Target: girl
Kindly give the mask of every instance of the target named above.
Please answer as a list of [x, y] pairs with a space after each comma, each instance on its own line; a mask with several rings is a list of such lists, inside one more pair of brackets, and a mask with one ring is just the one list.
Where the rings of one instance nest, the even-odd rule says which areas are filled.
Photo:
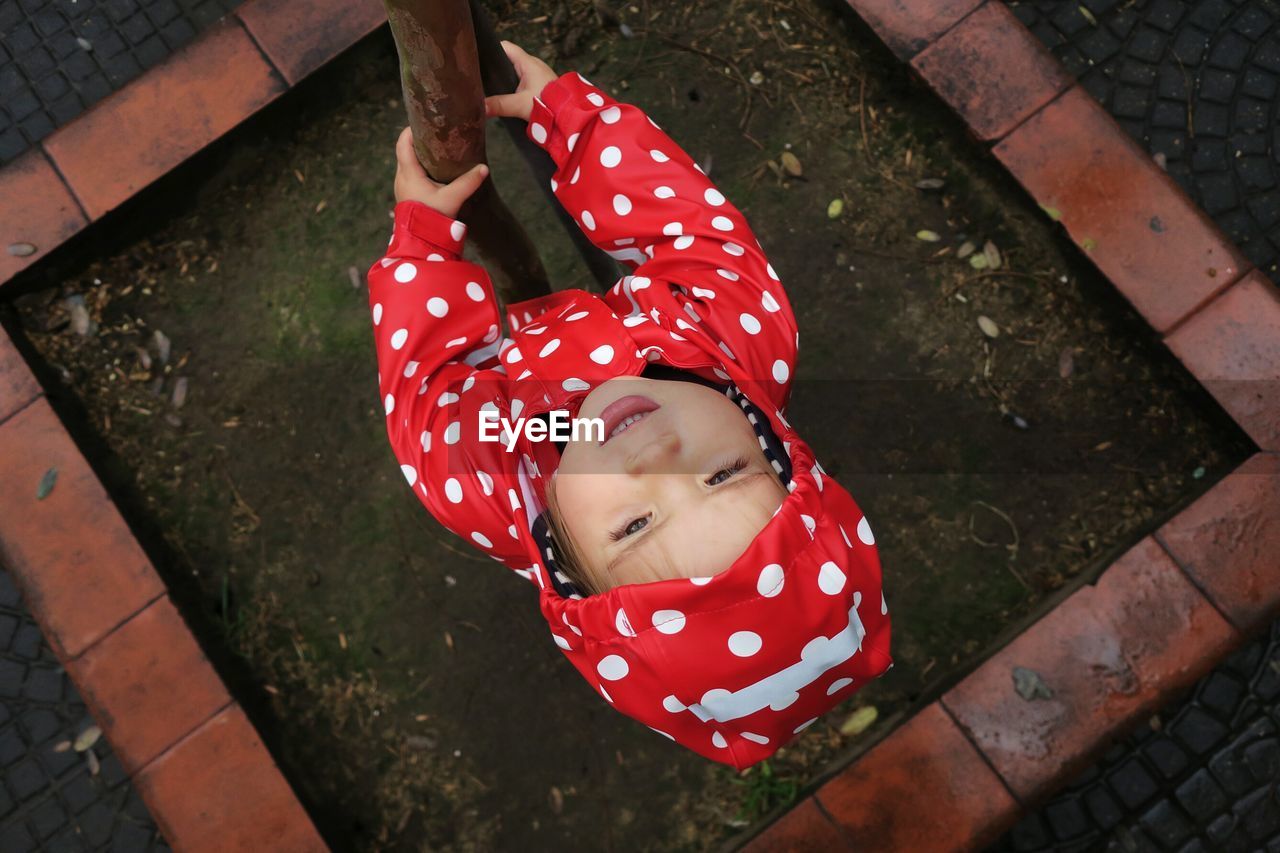
[[[554, 642], [608, 703], [674, 741], [740, 770], [768, 757], [824, 712], [891, 667], [890, 627], [877, 552], [869, 524], [848, 492], [826, 475], [784, 417], [799, 340], [788, 299], [745, 218], [671, 139], [636, 106], [616, 101], [574, 71], [560, 75], [510, 42], [502, 42], [521, 79], [516, 93], [486, 98], [486, 115], [519, 117], [557, 165], [551, 189], [593, 242], [633, 270], [603, 295], [572, 289], [506, 307], [507, 336], [486, 270], [460, 258], [467, 227], [455, 215], [489, 172], [482, 163], [445, 186], [430, 180], [415, 157], [408, 127], [397, 142], [395, 227], [386, 253], [367, 273], [382, 396], [389, 440], [411, 490], [440, 522], [535, 585]], [[592, 427], [558, 441], [547, 429], [566, 415]]]

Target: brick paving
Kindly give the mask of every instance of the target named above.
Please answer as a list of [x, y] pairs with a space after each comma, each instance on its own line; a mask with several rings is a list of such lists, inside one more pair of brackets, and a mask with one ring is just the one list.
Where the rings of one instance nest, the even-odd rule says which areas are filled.
[[191, 41], [199, 33], [238, 6], [241, 0], [0, 0], [0, 120], [0, 167], [7, 164], [108, 95], [120, 89]]
[[1253, 264], [1280, 283], [1280, 148], [1275, 141], [1280, 102], [1280, 4], [1263, 0], [1087, 0], [1078, 3], [1053, 0], [1008, 0], [1010, 9], [1148, 153], [1161, 156], [1171, 177], [1210, 216]]
[[25, 607], [8, 571], [0, 566], [0, 778], [0, 850], [9, 853], [43, 850], [144, 853], [169, 850], [134, 786], [103, 737], [91, 747], [99, 766], [95, 774], [85, 753], [54, 747], [71, 740], [94, 723], [85, 705]]
[[1037, 811], [1023, 817], [1013, 829], [990, 848], [988, 853], [1022, 853], [1051, 850], [1066, 853], [1097, 851], [1208, 853], [1215, 851], [1280, 852], [1280, 621], [1275, 621], [1263, 635], [1239, 649], [1190, 690], [1185, 697], [1158, 712]]

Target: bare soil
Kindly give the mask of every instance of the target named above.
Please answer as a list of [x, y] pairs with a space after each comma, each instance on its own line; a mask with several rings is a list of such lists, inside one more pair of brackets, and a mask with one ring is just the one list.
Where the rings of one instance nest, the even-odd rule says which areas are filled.
[[[770, 762], [741, 775], [676, 746], [608, 708], [550, 644], [531, 588], [441, 529], [406, 488], [384, 437], [363, 275], [390, 233], [394, 138], [405, 122], [393, 44], [381, 31], [130, 205], [5, 295], [4, 323], [42, 365], [42, 379], [296, 787], [339, 850], [708, 850], [753, 830], [964, 674], [1006, 639], [1231, 469], [1253, 448], [1125, 302], [945, 109], [839, 4], [745, 0], [728, 4], [648, 2], [616, 8], [629, 36], [583, 1], [488, 4], [503, 36], [643, 107], [747, 214], [796, 306], [803, 344], [791, 418], [867, 513], [879, 544], [894, 627], [894, 669], [825, 717]], [[589, 286], [589, 277], [500, 126], [493, 125], [488, 154], [498, 188], [533, 236], [558, 287]], [[992, 241], [1001, 265], [977, 270], [959, 248]], [[80, 293], [95, 327], [80, 336], [62, 298]], [[862, 706], [875, 706], [878, 720], [859, 735], [840, 728]], [[155, 331], [172, 341], [167, 365], [160, 362]], [[780, 161], [789, 150], [803, 174], [790, 177]], [[999, 327], [994, 339], [979, 329], [979, 315]]]

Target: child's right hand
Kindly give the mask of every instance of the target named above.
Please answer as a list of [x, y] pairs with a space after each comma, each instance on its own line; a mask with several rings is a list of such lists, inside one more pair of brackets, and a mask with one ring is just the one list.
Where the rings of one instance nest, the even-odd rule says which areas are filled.
[[540, 59], [529, 54], [512, 42], [503, 39], [501, 43], [507, 56], [512, 63], [519, 77], [519, 83], [515, 93], [485, 97], [486, 117], [515, 117], [528, 121], [531, 113], [533, 98], [540, 95], [545, 86], [557, 78], [556, 72]]

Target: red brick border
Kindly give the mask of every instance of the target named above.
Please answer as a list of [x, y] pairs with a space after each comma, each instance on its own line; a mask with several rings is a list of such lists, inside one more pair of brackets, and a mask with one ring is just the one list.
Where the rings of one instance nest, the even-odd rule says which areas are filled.
[[[321, 851], [328, 849], [282, 774], [245, 719], [167, 595], [165, 587], [103, 487], [45, 399], [39, 386], [6, 333], [0, 331], [0, 559], [13, 574], [29, 609], [104, 732], [123, 768], [131, 775], [170, 846], [177, 850], [264, 850]], [[44, 499], [38, 496], [40, 483], [52, 468], [57, 474]], [[233, 726], [213, 726], [210, 721], [229, 717], [239, 721]]]
[[[745, 850], [973, 850], [989, 844], [1104, 752], [1112, 741], [1208, 671], [1253, 633], [1280, 616], [1280, 299], [1280, 295], [1155, 163], [1068, 74], [998, 0], [848, 0], [854, 11], [964, 119], [975, 137], [993, 145], [992, 152], [1159, 333], [1173, 352], [1262, 450], [1107, 568], [1095, 583], [1081, 587], [944, 694], [890, 733], [745, 845]], [[1013, 666], [1036, 670], [1054, 693], [1049, 699], [1023, 700], [1013, 688]]]
[[[329, 849], [239, 706], [234, 702], [166, 592], [166, 588], [109, 497], [43, 395], [42, 389], [7, 335], [0, 330], [0, 557], [13, 573], [28, 606], [139, 791], [170, 846], [183, 851], [265, 850], [320, 851]], [[0, 253], [0, 286], [269, 103], [386, 21], [380, 2], [250, 0], [183, 49], [50, 136], [0, 172], [0, 242], [31, 243], [36, 251], [24, 257]], [[36, 491], [49, 470], [56, 470], [53, 488], [41, 499]]]
[[[851, 5], [962, 117], [1156, 329], [1179, 358], [1266, 452], [1258, 454], [932, 703], [751, 841], [749, 850], [971, 849], [995, 839], [1029, 806], [1098, 755], [1110, 739], [1204, 672], [1280, 609], [1280, 368], [1280, 297], [1216, 228], [996, 0], [851, 0]], [[0, 332], [0, 448], [22, 448], [0, 456], [0, 548], [51, 644], [81, 690], [172, 846], [183, 849], [325, 850], [323, 842], [239, 707], [227, 695], [114, 506], [61, 426], [11, 342]], [[368, 0], [353, 8], [334, 0], [305, 0], [305, 13], [281, 0], [251, 0], [227, 20], [0, 172], [0, 238], [37, 246], [30, 257], [0, 256], [0, 285], [262, 107], [383, 22], [380, 6]], [[1054, 699], [1024, 702], [1013, 692], [1010, 671], [1014, 664], [1037, 670], [1055, 691]], [[44, 501], [34, 496], [38, 480], [56, 464], [59, 480]]]
[[287, 3], [282, 0], [250, 0], [173, 55], [58, 130], [0, 171], [0, 247], [22, 242], [36, 246], [35, 253], [22, 257], [0, 252], [0, 286], [280, 96], [311, 73], [386, 22], [382, 4], [376, 0], [309, 0]]

